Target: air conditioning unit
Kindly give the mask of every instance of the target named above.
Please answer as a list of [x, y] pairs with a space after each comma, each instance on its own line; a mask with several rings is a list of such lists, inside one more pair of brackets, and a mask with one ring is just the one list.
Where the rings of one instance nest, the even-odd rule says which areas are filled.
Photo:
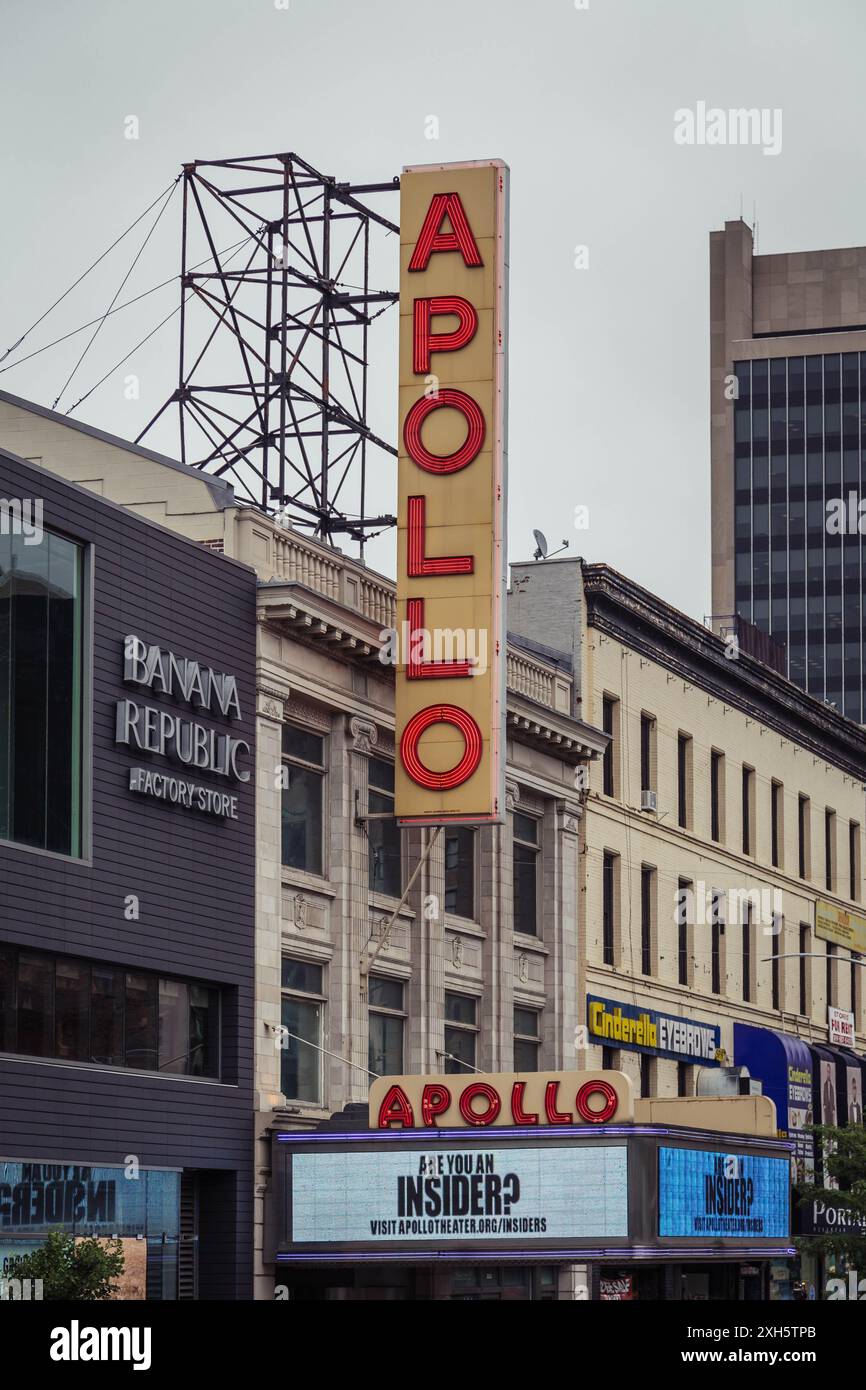
[[647, 812], [657, 812], [657, 793], [653, 790], [642, 790], [641, 795], [641, 810]]

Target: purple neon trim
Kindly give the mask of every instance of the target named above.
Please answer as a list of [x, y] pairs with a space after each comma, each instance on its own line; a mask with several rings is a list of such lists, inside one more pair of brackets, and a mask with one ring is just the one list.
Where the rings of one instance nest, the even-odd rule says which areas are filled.
[[548, 1139], [577, 1136], [597, 1135], [603, 1138], [613, 1137], [650, 1136], [719, 1142], [725, 1139], [734, 1140], [740, 1145], [793, 1152], [795, 1141], [763, 1138], [660, 1126], [631, 1125], [611, 1126], [573, 1125], [569, 1126], [513, 1127], [493, 1126], [453, 1129], [426, 1128], [385, 1130], [373, 1129], [355, 1132], [327, 1131], [303, 1132], [280, 1132], [275, 1135], [277, 1142], [296, 1144], [316, 1143], [328, 1145], [352, 1142], [383, 1142], [399, 1140], [428, 1142], [432, 1139], [464, 1139], [471, 1135]]
[[487, 1261], [507, 1262], [517, 1259], [530, 1259], [540, 1262], [567, 1260], [578, 1261], [605, 1259], [626, 1263], [630, 1260], [667, 1260], [711, 1256], [727, 1261], [751, 1259], [793, 1258], [797, 1253], [794, 1247], [698, 1247], [647, 1247], [605, 1248], [504, 1250], [482, 1251], [474, 1249], [455, 1251], [410, 1251], [313, 1253], [281, 1253], [276, 1255], [276, 1263], [391, 1263], [457, 1261], [476, 1263]]

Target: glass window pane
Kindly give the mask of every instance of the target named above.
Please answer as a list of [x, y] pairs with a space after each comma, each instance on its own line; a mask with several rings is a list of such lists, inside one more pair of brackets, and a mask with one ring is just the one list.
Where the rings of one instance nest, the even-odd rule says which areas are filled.
[[282, 988], [304, 993], [317, 994], [322, 994], [322, 967], [316, 964], [287, 957], [282, 959]]
[[9, 1052], [16, 1052], [15, 985], [15, 952], [10, 948], [0, 948], [0, 1051]]
[[381, 791], [394, 792], [395, 780], [395, 772], [393, 763], [382, 759], [370, 758], [368, 769], [369, 786]]
[[521, 813], [514, 813], [514, 838], [533, 844], [538, 844], [538, 822], [535, 818], [527, 816]]
[[445, 1073], [450, 1074], [475, 1070], [476, 1037], [474, 1033], [459, 1029], [446, 1026], [444, 1032], [444, 1048], [447, 1055], [445, 1059]]
[[188, 1070], [190, 1074], [216, 1077], [220, 1075], [219, 1054], [220, 1005], [219, 989], [193, 983], [189, 988], [189, 1061]]
[[537, 851], [515, 843], [513, 854], [514, 882], [514, 930], [535, 936], [537, 928]]
[[402, 893], [402, 852], [401, 831], [394, 817], [394, 795], [370, 791], [368, 798], [368, 809], [371, 816], [376, 814], [388, 816], [390, 819], [369, 819], [367, 824], [369, 863], [369, 886], [372, 891], [399, 898]]
[[537, 1043], [515, 1038], [514, 1045], [514, 1067], [516, 1072], [534, 1072], [538, 1070], [538, 1061], [539, 1047]]
[[281, 1052], [281, 1089], [287, 1099], [305, 1101], [316, 1104], [320, 1102], [321, 1054], [319, 1050], [320, 1038], [321, 1004], [284, 997], [282, 1003], [282, 1024], [288, 1033]]
[[158, 1064], [158, 1008], [159, 982], [156, 976], [128, 972], [126, 978], [126, 1033], [125, 1056], [126, 1066], [137, 1069], [157, 1070]]
[[474, 1025], [476, 1021], [476, 999], [466, 995], [446, 992], [444, 997], [445, 1009], [445, 1018], [451, 1022]]
[[162, 978], [159, 982], [159, 1071], [173, 1073], [186, 1073], [188, 1069], [189, 1036], [188, 993], [187, 984]]
[[403, 1074], [403, 1041], [404, 1019], [391, 1015], [371, 1013], [369, 1019], [369, 1046], [368, 1065], [370, 1070], [379, 1076], [398, 1075]]
[[293, 757], [322, 767], [324, 760], [324, 737], [288, 724], [282, 724], [282, 751], [285, 756]]
[[321, 774], [287, 763], [282, 766], [286, 783], [282, 792], [282, 863], [287, 866], [318, 874], [322, 873], [322, 795], [323, 779]]
[[0, 837], [65, 854], [80, 854], [81, 788], [81, 584], [82, 548], [45, 531], [39, 544], [28, 545], [25, 534], [0, 536]]
[[535, 1010], [514, 1006], [514, 1034], [519, 1035], [525, 1035], [532, 1038], [538, 1037], [539, 1027], [539, 1013]]
[[123, 1030], [125, 979], [125, 971], [94, 965], [91, 971], [91, 1026], [90, 1061], [105, 1065], [120, 1066], [124, 1064]]
[[445, 881], [445, 912], [473, 919], [475, 915], [475, 858], [476, 832], [470, 827], [453, 827], [446, 829], [444, 855]]
[[21, 951], [18, 958], [18, 1051], [26, 1055], [50, 1057], [54, 1047], [54, 962], [52, 958], [26, 954]]
[[90, 966], [84, 962], [60, 959], [56, 964], [55, 989], [55, 1055], [62, 1059], [82, 1061], [90, 1061]]
[[403, 982], [373, 975], [369, 979], [369, 1006], [403, 1010], [404, 990]]

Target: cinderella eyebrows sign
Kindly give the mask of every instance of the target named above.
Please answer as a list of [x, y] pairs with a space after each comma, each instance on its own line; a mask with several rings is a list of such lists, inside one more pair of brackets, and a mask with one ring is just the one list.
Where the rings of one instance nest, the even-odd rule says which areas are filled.
[[408, 168], [401, 179], [400, 410], [397, 623], [396, 714], [397, 729], [396, 814], [403, 823], [422, 824], [499, 822], [504, 814], [505, 527], [506, 259], [508, 169], [501, 161]]

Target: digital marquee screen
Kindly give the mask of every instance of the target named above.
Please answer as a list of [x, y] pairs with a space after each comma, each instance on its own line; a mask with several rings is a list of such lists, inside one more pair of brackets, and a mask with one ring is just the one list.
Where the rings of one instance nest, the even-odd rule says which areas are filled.
[[664, 1147], [659, 1149], [659, 1235], [674, 1237], [727, 1237], [788, 1238], [790, 1222], [790, 1164], [786, 1158]]
[[291, 1243], [320, 1246], [347, 1242], [368, 1245], [386, 1242], [422, 1244], [465, 1239], [497, 1242], [618, 1237], [628, 1237], [627, 1146], [575, 1148], [546, 1146], [422, 1151], [338, 1152], [293, 1154], [291, 1162]]

